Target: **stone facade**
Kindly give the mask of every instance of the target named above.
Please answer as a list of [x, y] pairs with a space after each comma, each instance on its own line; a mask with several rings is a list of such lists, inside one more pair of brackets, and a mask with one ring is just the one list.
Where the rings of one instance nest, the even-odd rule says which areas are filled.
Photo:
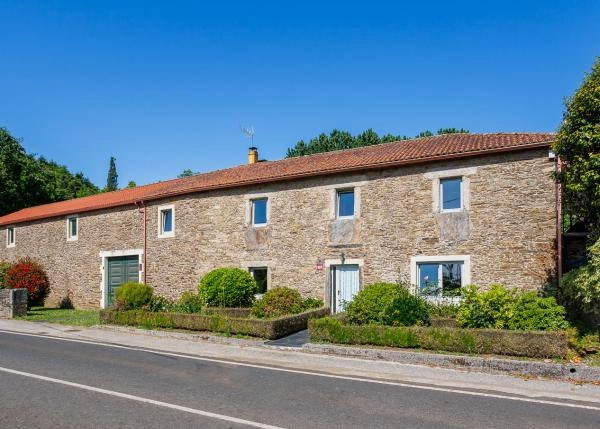
[[[377, 281], [414, 280], [415, 260], [452, 255], [468, 255], [468, 277], [473, 284], [486, 285], [497, 282], [526, 289], [538, 289], [554, 272], [556, 227], [555, 189], [551, 174], [554, 168], [545, 148], [377, 170], [354, 174], [343, 174], [192, 194], [146, 203], [146, 281], [160, 294], [174, 298], [187, 290], [195, 290], [202, 275], [216, 267], [268, 267], [269, 287], [282, 286], [294, 287], [304, 294], [323, 299], [330, 298], [328, 266], [345, 261], [360, 264], [360, 285]], [[144, 250], [144, 216], [140, 207], [131, 206], [79, 214], [79, 235], [76, 241], [67, 241], [66, 216], [16, 225], [16, 246], [0, 246], [0, 259], [14, 260], [23, 256], [30, 256], [40, 261], [47, 270], [53, 288], [47, 303], [52, 304], [71, 292], [76, 307], [98, 307], [102, 301], [104, 260], [99, 253], [112, 251], [139, 252]], [[439, 181], [446, 177], [462, 177], [464, 210], [442, 214], [439, 209]], [[341, 189], [355, 189], [355, 217], [350, 219], [336, 219], [336, 192]], [[159, 238], [158, 223], [160, 206], [174, 207], [174, 233], [172, 237]], [[268, 197], [267, 226], [253, 227], [251, 220], [251, 199]], [[316, 262], [323, 263], [325, 270], [316, 270]], [[6, 227], [2, 227], [1, 236], [6, 237]]]
[[28, 300], [27, 289], [0, 289], [0, 318], [11, 318], [21, 316], [26, 316], [27, 312], [27, 304]]

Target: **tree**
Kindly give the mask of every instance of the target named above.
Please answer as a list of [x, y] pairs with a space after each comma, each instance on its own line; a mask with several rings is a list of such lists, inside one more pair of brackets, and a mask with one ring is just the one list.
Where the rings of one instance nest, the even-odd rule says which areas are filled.
[[127, 188], [133, 188], [137, 187], [137, 185], [135, 181], [129, 181], [127, 185]]
[[110, 160], [108, 173], [107, 178], [107, 183], [105, 189], [106, 192], [115, 191], [118, 189], [118, 176], [115, 163], [116, 159], [115, 157], [111, 156]]
[[194, 173], [191, 169], [187, 168], [189, 169], [184, 169], [178, 176], [178, 178], [183, 178], [192, 176], [198, 173]]
[[26, 152], [19, 140], [14, 137], [5, 128], [0, 128], [0, 216], [27, 207], [94, 194], [99, 192], [98, 188], [81, 173], [72, 174], [65, 166], [47, 160], [43, 157], [38, 158]]
[[573, 215], [587, 224], [591, 239], [600, 237], [600, 57], [598, 57], [590, 73], [586, 75], [580, 87], [571, 98], [565, 100], [566, 109], [563, 115], [563, 122], [559, 129], [553, 148], [555, 152], [565, 164], [564, 170], [557, 175], [557, 179], [564, 185], [565, 199]]
[[[400, 135], [386, 134], [381, 137], [372, 129], [368, 129], [360, 134], [353, 136], [348, 132], [335, 129], [328, 135], [324, 133], [306, 143], [302, 140], [298, 141], [294, 147], [288, 148], [286, 157], [293, 157], [331, 151], [361, 147], [409, 139], [406, 135]], [[462, 128], [442, 128], [438, 130], [438, 134], [461, 133], [468, 133], [469, 131]], [[428, 130], [419, 133], [416, 138], [433, 136], [434, 134]]]

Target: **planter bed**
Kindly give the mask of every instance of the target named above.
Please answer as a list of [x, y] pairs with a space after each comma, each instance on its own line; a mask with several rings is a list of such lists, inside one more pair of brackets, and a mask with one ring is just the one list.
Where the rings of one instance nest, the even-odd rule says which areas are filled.
[[430, 350], [478, 354], [490, 354], [531, 357], [539, 358], [566, 357], [568, 350], [568, 334], [564, 331], [518, 331], [487, 329], [466, 329], [447, 327], [416, 326], [406, 327], [398, 327], [371, 325], [350, 325], [332, 318], [324, 318], [309, 321], [309, 334], [311, 342], [324, 342], [341, 344], [370, 345], [406, 348], [418, 348]]
[[138, 326], [152, 329], [159, 328], [182, 329], [198, 331], [207, 331], [246, 335], [270, 339], [277, 339], [301, 330], [306, 329], [309, 319], [323, 317], [329, 314], [329, 309], [325, 307], [317, 309], [313, 309], [294, 315], [284, 316], [272, 319], [260, 319], [245, 317], [230, 317], [220, 314], [192, 314], [137, 311], [122, 311], [100, 310], [100, 323], [117, 325]]

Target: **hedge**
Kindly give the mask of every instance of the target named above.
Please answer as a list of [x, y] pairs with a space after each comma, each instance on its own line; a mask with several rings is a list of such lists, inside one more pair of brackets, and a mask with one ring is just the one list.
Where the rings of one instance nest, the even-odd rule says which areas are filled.
[[423, 326], [395, 327], [376, 325], [349, 325], [333, 318], [323, 318], [309, 320], [309, 334], [311, 342], [321, 342], [384, 346], [406, 348], [418, 348], [430, 350], [466, 353], [473, 354], [493, 354], [542, 358], [561, 357], [566, 357], [568, 349], [568, 334], [564, 331], [514, 331], [494, 329], [465, 329], [446, 327], [431, 327]]
[[329, 314], [329, 308], [324, 307], [317, 309], [312, 309], [299, 314], [266, 320], [249, 318], [229, 317], [219, 314], [206, 315], [200, 314], [167, 313], [140, 311], [122, 311], [100, 310], [100, 323], [133, 326], [140, 326], [151, 329], [159, 328], [184, 329], [198, 331], [207, 331], [246, 335], [269, 339], [277, 339], [306, 328], [309, 319], [323, 317]]

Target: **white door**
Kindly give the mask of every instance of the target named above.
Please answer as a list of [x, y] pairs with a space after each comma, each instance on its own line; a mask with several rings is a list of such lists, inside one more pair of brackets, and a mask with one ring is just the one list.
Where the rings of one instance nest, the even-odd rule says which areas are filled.
[[334, 313], [337, 313], [343, 311], [346, 304], [352, 301], [354, 297], [359, 291], [359, 265], [337, 265], [332, 267], [331, 271], [332, 273], [332, 309]]

